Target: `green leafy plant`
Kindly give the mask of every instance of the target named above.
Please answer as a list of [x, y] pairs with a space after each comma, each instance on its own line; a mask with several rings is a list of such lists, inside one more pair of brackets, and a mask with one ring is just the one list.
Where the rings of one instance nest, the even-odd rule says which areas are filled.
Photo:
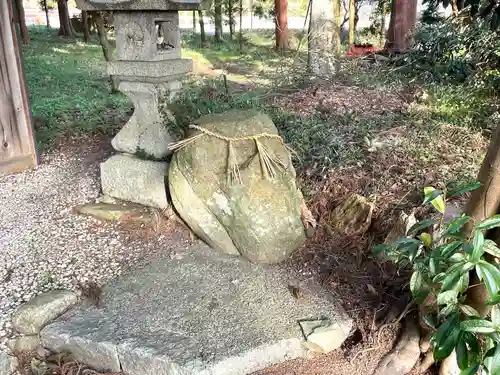
[[[424, 219], [409, 228], [405, 236], [398, 239], [393, 244], [382, 244], [373, 248], [374, 254], [383, 253], [399, 265], [412, 267], [413, 271], [410, 281], [410, 289], [416, 302], [422, 305], [425, 316], [421, 317], [426, 324], [434, 330], [431, 340], [435, 361], [446, 359], [455, 349], [458, 363], [463, 375], [474, 374], [481, 368], [491, 375], [500, 375], [500, 270], [494, 259], [500, 256], [500, 250], [494, 241], [485, 238], [484, 232], [500, 226], [500, 215], [496, 215], [476, 224], [472, 217], [465, 215], [448, 222], [444, 221], [444, 215], [447, 198], [459, 196], [476, 189], [481, 185], [477, 182], [452, 186], [440, 190], [430, 187], [424, 189], [424, 204], [430, 204], [439, 214], [439, 219]], [[492, 306], [491, 318], [482, 318], [477, 310], [466, 303], [467, 290], [478, 286], [469, 284], [469, 272], [474, 270], [486, 288], [489, 298], [485, 303]]]

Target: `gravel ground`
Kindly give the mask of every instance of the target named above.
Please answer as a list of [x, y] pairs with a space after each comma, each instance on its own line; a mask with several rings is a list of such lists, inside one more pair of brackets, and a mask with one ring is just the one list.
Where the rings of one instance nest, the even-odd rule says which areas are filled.
[[116, 224], [103, 223], [95, 219], [76, 215], [72, 210], [75, 205], [95, 200], [100, 194], [99, 173], [99, 162], [105, 159], [109, 153], [109, 139], [83, 145], [77, 143], [42, 155], [40, 168], [35, 170], [0, 178], [0, 349], [4, 349], [6, 339], [12, 335], [10, 316], [19, 305], [46, 290], [62, 288], [76, 290], [81, 283], [91, 281], [101, 284], [120, 274], [123, 269], [149, 252], [162, 248], [163, 235], [156, 238], [142, 238], [125, 231]]

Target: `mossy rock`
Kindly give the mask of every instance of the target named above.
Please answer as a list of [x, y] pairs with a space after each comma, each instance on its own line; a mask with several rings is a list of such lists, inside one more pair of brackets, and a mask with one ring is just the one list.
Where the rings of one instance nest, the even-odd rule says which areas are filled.
[[[169, 188], [174, 206], [182, 218], [196, 234], [213, 248], [224, 253], [243, 256], [251, 261], [270, 264], [283, 261], [305, 241], [305, 234], [300, 212], [301, 201], [295, 180], [296, 176], [289, 153], [278, 138], [260, 138], [261, 142], [273, 156], [284, 164], [284, 168], [277, 169], [275, 178], [265, 179], [254, 140], [232, 141], [235, 158], [240, 170], [241, 183], [228, 182], [228, 141], [205, 135], [177, 151], [172, 158], [169, 171]], [[197, 126], [228, 137], [238, 137], [263, 133], [278, 134], [276, 127], [268, 116], [255, 111], [236, 110], [221, 114], [204, 116], [196, 122]]]
[[333, 210], [329, 220], [331, 228], [340, 233], [348, 235], [361, 235], [365, 233], [371, 225], [374, 204], [370, 202], [363, 196], [356, 194], [352, 194], [340, 205]]

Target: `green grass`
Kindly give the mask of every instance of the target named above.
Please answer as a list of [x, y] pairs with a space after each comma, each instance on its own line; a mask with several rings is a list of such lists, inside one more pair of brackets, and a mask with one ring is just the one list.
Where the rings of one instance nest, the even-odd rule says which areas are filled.
[[109, 79], [105, 72], [105, 64], [100, 46], [93, 39], [90, 44], [85, 44], [81, 41], [70, 39], [65, 39], [57, 36], [57, 30], [47, 30], [43, 28], [30, 28], [30, 35], [31, 40], [29, 45], [23, 47], [24, 70], [26, 78], [32, 112], [35, 119], [37, 142], [40, 148], [52, 145], [56, 140], [68, 134], [81, 135], [91, 134], [97, 131], [109, 131], [119, 125], [131, 108], [131, 104], [123, 94], [110, 94], [111, 87]]

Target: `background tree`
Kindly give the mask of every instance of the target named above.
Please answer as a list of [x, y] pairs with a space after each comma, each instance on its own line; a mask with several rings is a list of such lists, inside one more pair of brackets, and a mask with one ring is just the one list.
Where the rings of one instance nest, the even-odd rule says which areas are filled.
[[379, 1], [380, 21], [380, 45], [383, 45], [386, 37], [386, 24], [387, 4], [387, 0], [381, 0]]
[[[335, 56], [337, 60], [340, 58], [341, 50], [341, 19], [342, 15], [341, 4], [341, 0], [333, 0], [333, 44]], [[339, 60], [338, 64], [341, 62]], [[337, 67], [340, 68], [340, 65]]]
[[86, 44], [89, 40], [89, 23], [87, 11], [83, 10], [81, 14], [82, 18], [83, 29], [84, 35], [84, 41]]
[[[107, 63], [114, 60], [111, 48], [108, 40], [107, 33], [108, 31], [106, 27], [107, 21], [106, 23], [105, 17], [110, 16], [103, 12], [91, 12], [92, 21], [95, 25], [97, 29], [98, 38], [102, 49], [103, 55]], [[119, 82], [117, 76], [110, 76], [111, 81], [112, 93], [118, 92], [118, 86]]]
[[203, 12], [202, 10], [198, 10], [198, 20], [200, 28], [200, 38], [201, 46], [204, 47], [207, 45], [207, 42], [205, 29], [203, 16]]
[[228, 19], [228, 22], [230, 34], [230, 39], [233, 39], [235, 28], [234, 12], [235, 12], [233, 0], [225, 0], [224, 4], [225, 6], [225, 13]]
[[215, 40], [219, 43], [222, 39], [222, 0], [214, 0], [214, 16], [215, 36]]
[[49, 10], [51, 10], [55, 8], [55, 4], [54, 1], [46, 0], [40, 0], [39, 3], [39, 5], [40, 9], [44, 11], [46, 19], [46, 27], [48, 28], [52, 27], [50, 25]]
[[397, 51], [404, 51], [408, 49], [411, 39], [411, 33], [416, 23], [417, 15], [417, 0], [393, 0], [392, 3], [391, 15], [385, 48], [388, 50]]
[[24, 44], [27, 45], [29, 42], [29, 35], [28, 30], [26, 25], [24, 8], [22, 0], [14, 0], [13, 2], [13, 6], [15, 21], [18, 23], [19, 27], [20, 34]]
[[239, 0], [239, 45], [240, 53], [244, 52], [243, 51], [243, 37], [242, 30], [243, 12], [243, 0]]
[[58, 0], [57, 4], [60, 24], [59, 35], [67, 37], [74, 37], [75, 33], [70, 20], [68, 5], [68, 0]]
[[288, 0], [275, 0], [275, 26], [276, 50], [282, 50], [287, 48], [288, 44]]
[[356, 0], [349, 0], [349, 41], [348, 39], [349, 45], [350, 45], [354, 44], [355, 39], [356, 17]]

